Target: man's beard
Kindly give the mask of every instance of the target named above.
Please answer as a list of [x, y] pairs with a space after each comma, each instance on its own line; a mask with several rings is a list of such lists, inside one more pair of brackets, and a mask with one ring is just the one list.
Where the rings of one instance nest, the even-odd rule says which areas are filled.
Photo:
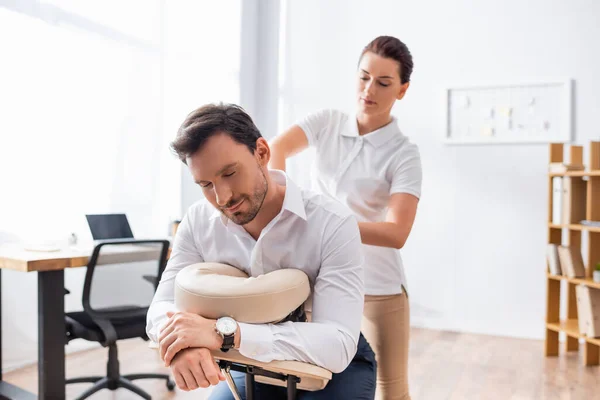
[[[260, 210], [266, 197], [268, 189], [268, 183], [262, 168], [258, 168], [262, 179], [258, 179], [257, 184], [253, 193], [252, 196], [244, 195], [234, 200], [232, 200], [221, 209], [221, 212], [229, 219], [238, 225], [245, 225], [252, 221], [256, 216]], [[236, 211], [231, 214], [226, 213], [225, 209], [233, 206], [237, 204], [242, 200], [250, 206], [248, 212]]]

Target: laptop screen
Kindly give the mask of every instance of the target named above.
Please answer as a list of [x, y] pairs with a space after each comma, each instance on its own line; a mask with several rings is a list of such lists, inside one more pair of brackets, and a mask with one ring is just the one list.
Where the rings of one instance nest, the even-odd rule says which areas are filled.
[[85, 215], [92, 235], [93, 240], [120, 239], [132, 238], [134, 237], [125, 214], [99, 214], [95, 215]]

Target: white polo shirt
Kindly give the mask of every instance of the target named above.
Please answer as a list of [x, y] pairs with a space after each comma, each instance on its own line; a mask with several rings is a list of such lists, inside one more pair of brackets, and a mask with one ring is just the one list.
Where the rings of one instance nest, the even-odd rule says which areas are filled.
[[[420, 156], [417, 146], [401, 133], [395, 118], [388, 125], [365, 135], [359, 135], [356, 119], [340, 111], [327, 109], [311, 114], [297, 124], [305, 133], [310, 146], [316, 147], [315, 177], [318, 190], [341, 201], [352, 210], [360, 222], [381, 222], [385, 221], [390, 196], [395, 193], [408, 193], [420, 198], [421, 192], [422, 172]], [[406, 280], [400, 250], [378, 246], [362, 245], [365, 258], [365, 293], [372, 295], [386, 295], [402, 293], [402, 286], [406, 287]]]
[[339, 373], [350, 363], [356, 352], [364, 302], [363, 256], [360, 250], [360, 234], [356, 218], [339, 202], [313, 191], [302, 190], [281, 171], [272, 170], [270, 173], [275, 182], [287, 186], [281, 212], [264, 228], [257, 241], [242, 227], [227, 219], [205, 199], [191, 206], [177, 231], [171, 256], [148, 312], [147, 334], [156, 343], [160, 325], [167, 321], [166, 312], [174, 309], [174, 281], [178, 271], [189, 265], [200, 262], [217, 262], [232, 265], [253, 277], [282, 268], [297, 268], [307, 273], [311, 284], [312, 308], [312, 323], [252, 324], [240, 323], [241, 333], [240, 354], [266, 363], [273, 360], [298, 360], [312, 363]]

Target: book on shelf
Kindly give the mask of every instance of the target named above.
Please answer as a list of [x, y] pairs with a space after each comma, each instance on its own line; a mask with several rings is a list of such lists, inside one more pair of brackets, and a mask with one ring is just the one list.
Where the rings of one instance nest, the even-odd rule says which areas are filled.
[[563, 274], [570, 278], [574, 278], [585, 277], [585, 269], [582, 256], [580, 249], [573, 246], [558, 246], [558, 253], [561, 267]]
[[586, 218], [586, 213], [587, 182], [578, 178], [564, 177], [562, 184], [563, 193], [562, 204], [562, 213], [561, 222], [563, 225], [567, 224], [571, 224]]
[[563, 178], [559, 177], [553, 177], [552, 180], [552, 223], [558, 225], [562, 224], [562, 214], [563, 190]]
[[589, 303], [588, 291], [588, 287], [584, 285], [576, 285], [576, 294], [577, 308], [578, 318], [579, 332], [582, 334], [586, 334], [587, 328], [589, 321], [588, 317], [591, 310], [591, 306]]
[[580, 333], [592, 338], [600, 337], [600, 290], [589, 287], [585, 285], [577, 285], [576, 290], [578, 321], [579, 329]]
[[600, 227], [600, 221], [599, 221], [581, 220], [580, 223], [582, 225], [592, 227]]
[[554, 244], [549, 244], [547, 248], [547, 257], [548, 269], [551, 275], [562, 275], [562, 270], [559, 257], [558, 250], [558, 245]]
[[566, 163], [560, 162], [549, 163], [549, 172], [552, 173], [563, 173], [571, 171], [581, 171], [585, 169], [585, 166], [581, 164]]

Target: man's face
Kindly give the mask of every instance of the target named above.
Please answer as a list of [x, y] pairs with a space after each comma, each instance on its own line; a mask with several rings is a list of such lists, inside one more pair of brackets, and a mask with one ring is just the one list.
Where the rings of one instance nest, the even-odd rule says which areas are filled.
[[[208, 139], [202, 148], [186, 159], [187, 164], [196, 183], [200, 185], [205, 196], [212, 205], [219, 210], [228, 218], [238, 225], [244, 225], [252, 221], [260, 210], [267, 193], [268, 186], [265, 174], [266, 168], [261, 159], [244, 145], [236, 142], [228, 135], [223, 133], [212, 136]], [[258, 140], [259, 147], [266, 146], [263, 139]]]

